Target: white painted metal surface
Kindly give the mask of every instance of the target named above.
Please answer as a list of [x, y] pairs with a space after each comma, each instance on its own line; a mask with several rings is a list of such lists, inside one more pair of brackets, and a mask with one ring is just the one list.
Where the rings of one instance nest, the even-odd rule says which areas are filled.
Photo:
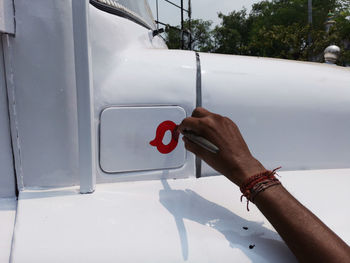
[[[151, 32], [131, 21], [103, 12], [90, 5], [91, 40], [94, 83], [95, 109], [95, 121], [97, 134], [101, 113], [105, 108], [113, 106], [179, 106], [185, 110], [186, 116], [190, 116], [195, 106], [196, 61], [194, 52], [172, 51], [164, 49], [160, 42], [152, 40]], [[194, 176], [195, 171], [193, 154], [187, 154], [184, 166], [178, 169], [159, 171], [140, 171], [136, 173], [129, 173], [107, 174], [98, 168], [97, 182], [113, 182], [125, 180], [144, 180], [166, 178], [176, 178]], [[99, 143], [96, 137], [96, 146]]]
[[[335, 170], [315, 170], [292, 172], [294, 171], [282, 172], [278, 172], [282, 176], [281, 180], [290, 192], [325, 223], [329, 227], [349, 245], [350, 245], [350, 230], [349, 226], [350, 218], [350, 206], [347, 204], [350, 199], [350, 191], [346, 190], [349, 184], [350, 174], [350, 169], [337, 169]], [[334, 195], [333, 196], [333, 191], [340, 192]]]
[[9, 122], [9, 116], [7, 98], [7, 92], [6, 88], [3, 56], [3, 52], [1, 38], [0, 34], [0, 198], [5, 197], [15, 197], [15, 178], [13, 158], [11, 143], [10, 129]]
[[15, 223], [16, 209], [16, 205], [17, 203], [15, 198], [8, 199], [4, 198], [0, 198], [0, 254], [0, 263], [6, 263], [10, 262], [11, 249], [13, 234], [14, 227]]
[[[245, 203], [239, 202], [240, 190], [223, 176], [209, 178], [138, 182], [98, 185], [93, 195], [78, 195], [78, 188], [55, 189], [44, 191], [25, 191], [20, 193], [14, 247], [12, 255], [14, 263], [29, 262], [243, 262], [297, 262], [267, 221], [252, 204], [250, 213], [246, 211]], [[348, 225], [350, 214], [348, 203], [350, 194], [347, 188], [350, 170], [341, 170], [286, 172], [280, 172], [282, 183], [349, 244], [350, 240], [350, 231]], [[311, 190], [308, 186], [311, 182], [318, 185]], [[329, 189], [338, 189], [330, 194]], [[255, 245], [254, 249], [249, 249], [249, 245]], [[302, 177], [303, 184], [299, 184]]]
[[[255, 155], [269, 167], [281, 165], [286, 169], [333, 168], [347, 167], [350, 159], [348, 134], [350, 133], [347, 118], [349, 111], [348, 71], [319, 65], [264, 59], [201, 54], [203, 91], [203, 106], [233, 118], [239, 125]], [[69, 1], [39, 0], [28, 1], [17, 0], [16, 17], [18, 23], [16, 38], [6, 37], [4, 41], [7, 86], [9, 93], [11, 125], [14, 152], [19, 188], [75, 185], [79, 183], [78, 170], [78, 155], [77, 108], [73, 34], [72, 6]], [[152, 38], [151, 31], [127, 19], [112, 15], [90, 6], [91, 55], [94, 89], [94, 128], [97, 136], [92, 135], [96, 149], [99, 149], [99, 125], [101, 112], [107, 107], [118, 106], [168, 106], [177, 105], [183, 108], [188, 117], [196, 105], [196, 61], [194, 52], [167, 50], [159, 37]], [[195, 176], [194, 156], [188, 153], [183, 167], [166, 171], [144, 171], [130, 173], [106, 174], [98, 165], [100, 156], [96, 154], [90, 170], [97, 164], [97, 182], [114, 182], [128, 180], [143, 180]], [[297, 78], [287, 73], [296, 71]], [[209, 170], [204, 169], [204, 175], [212, 174]]]
[[[349, 120], [350, 112], [350, 73], [349, 69], [321, 64], [297, 62], [283, 60], [236, 56], [205, 54], [200, 54], [202, 71], [202, 84], [203, 106], [210, 110], [229, 117], [237, 123], [253, 154], [269, 168], [280, 166], [287, 170], [350, 168], [350, 124]], [[204, 164], [202, 175], [210, 175], [215, 172]]]
[[4, 33], [13, 34], [15, 33], [15, 27], [14, 8], [14, 1], [12, 0], [0, 0], [0, 32]]
[[[178, 124], [187, 116], [183, 108], [174, 107], [113, 107], [105, 109], [101, 115], [100, 142], [100, 163], [102, 170], [108, 173], [127, 172], [181, 168], [185, 163], [186, 154], [182, 140], [178, 141], [177, 137], [173, 138], [176, 134], [173, 135], [170, 129], [156, 137], [156, 132], [160, 124], [165, 121], [169, 121]], [[169, 153], [165, 154], [158, 151], [158, 147], [153, 146], [149, 143], [154, 140], [158, 138], [160, 143], [171, 146], [176, 144], [176, 147], [172, 150], [173, 146], [169, 148]]]
[[16, 37], [6, 37], [3, 46], [5, 51], [6, 75], [10, 103], [11, 131], [13, 135], [13, 143], [19, 189], [26, 187], [49, 186], [63, 186], [79, 184], [77, 169], [78, 161], [77, 113], [75, 81], [74, 54], [72, 16], [72, 1], [40, 0], [16, 0]]
[[[294, 258], [264, 217], [253, 206], [251, 214], [245, 211], [245, 205], [238, 202], [240, 192], [223, 177], [179, 180], [161, 180], [145, 182], [121, 182], [191, 177], [195, 176], [195, 161], [192, 154], [186, 154], [184, 159], [172, 158], [181, 166], [157, 163], [155, 158], [152, 167], [141, 167], [143, 171], [107, 174], [97, 165], [102, 155], [94, 155], [99, 147], [100, 116], [103, 110], [110, 107], [182, 107], [181, 118], [189, 116], [196, 105], [196, 58], [193, 52], [167, 50], [160, 37], [153, 38], [151, 31], [129, 20], [103, 12], [90, 5], [88, 14], [73, 21], [72, 13], [81, 12], [78, 7], [72, 12], [72, 1], [40, 0], [16, 0], [16, 37], [3, 36], [3, 44], [13, 149], [20, 193], [16, 227], [11, 262], [233, 262], [295, 262]], [[340, 68], [265, 59], [201, 54], [203, 106], [230, 117], [238, 123], [255, 156], [270, 168], [281, 165], [288, 169], [349, 167], [349, 92], [349, 72]], [[283, 172], [282, 181], [324, 221], [347, 242], [350, 243], [348, 193], [349, 169], [301, 172]], [[0, 227], [0, 261], [8, 258], [16, 201], [0, 203]], [[8, 142], [0, 152], [9, 155], [9, 136], [6, 131], [6, 103], [0, 93], [0, 143]], [[45, 190], [41, 187], [54, 187], [78, 185], [79, 145], [82, 176], [82, 192], [90, 192], [93, 188], [95, 175], [98, 183], [119, 182], [115, 184], [98, 185], [94, 195], [80, 195], [77, 187]], [[1, 192], [14, 193], [13, 171], [5, 174], [1, 169], [0, 183]], [[118, 151], [107, 154], [108, 158], [120, 158], [124, 150]], [[318, 187], [310, 191], [308, 184], [318, 181]], [[0, 160], [0, 164], [11, 168], [10, 162]], [[337, 191], [328, 196], [329, 187]], [[204, 168], [204, 176], [213, 173]], [[88, 113], [93, 110], [93, 124]], [[183, 145], [179, 145], [178, 151], [184, 153]], [[91, 31], [89, 43], [87, 22]], [[124, 132], [114, 125], [115, 132]], [[131, 159], [126, 154], [126, 160], [131, 165]], [[91, 76], [94, 84], [92, 93]], [[78, 132], [78, 118], [81, 124]], [[32, 187], [38, 190], [25, 190]], [[110, 168], [117, 171], [118, 166]]]

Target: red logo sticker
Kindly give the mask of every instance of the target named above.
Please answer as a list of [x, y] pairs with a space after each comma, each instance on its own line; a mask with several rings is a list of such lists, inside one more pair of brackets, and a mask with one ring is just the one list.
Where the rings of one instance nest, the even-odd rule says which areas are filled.
[[[178, 142], [179, 134], [176, 130], [177, 126], [174, 122], [168, 120], [161, 123], [158, 127], [156, 131], [156, 135], [155, 139], [150, 142], [150, 146], [151, 145], [158, 148], [157, 149], [160, 153], [164, 154], [168, 154], [172, 152], [177, 146]], [[165, 133], [169, 130], [170, 130], [172, 134], [172, 138], [169, 144], [164, 146], [163, 141], [162, 143]]]

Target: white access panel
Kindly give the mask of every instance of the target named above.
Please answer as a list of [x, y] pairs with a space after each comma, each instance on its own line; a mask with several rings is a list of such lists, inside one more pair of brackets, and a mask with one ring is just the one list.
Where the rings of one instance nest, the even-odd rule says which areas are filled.
[[[115, 173], [135, 171], [157, 170], [177, 168], [182, 167], [185, 163], [185, 149], [181, 139], [176, 143], [176, 135], [172, 133], [173, 126], [179, 124], [186, 116], [185, 110], [177, 106], [161, 106], [157, 107], [111, 107], [104, 110], [101, 115], [100, 138], [100, 165], [102, 170], [107, 173]], [[161, 147], [157, 147], [150, 144], [157, 138]], [[161, 148], [166, 149], [165, 153]], [[159, 134], [156, 136], [157, 130]]]

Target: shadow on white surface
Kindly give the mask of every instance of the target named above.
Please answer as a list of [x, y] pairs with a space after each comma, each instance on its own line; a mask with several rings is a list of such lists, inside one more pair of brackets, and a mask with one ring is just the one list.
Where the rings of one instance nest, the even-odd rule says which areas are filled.
[[0, 198], [0, 211], [14, 211], [15, 213], [16, 209], [16, 198]]
[[164, 189], [159, 191], [159, 201], [174, 217], [178, 231], [181, 244], [183, 261], [187, 261], [189, 254], [189, 247], [187, 233], [183, 219], [186, 219], [194, 221], [212, 228], [222, 233], [229, 243], [231, 248], [239, 248], [252, 262], [256, 262], [257, 258], [264, 258], [269, 262], [296, 262], [296, 259], [282, 240], [277, 233], [263, 226], [263, 222], [249, 221], [239, 216], [227, 209], [202, 197], [195, 192], [189, 189], [183, 190], [172, 190], [166, 180], [162, 180]]

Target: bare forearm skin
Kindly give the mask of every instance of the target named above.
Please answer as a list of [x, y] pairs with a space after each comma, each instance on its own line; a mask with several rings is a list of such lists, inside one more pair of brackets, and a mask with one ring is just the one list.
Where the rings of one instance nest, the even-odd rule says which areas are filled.
[[[255, 198], [255, 203], [260, 210], [272, 224], [300, 262], [323, 262], [350, 263], [350, 248], [335, 234], [314, 215], [302, 205], [285, 189], [280, 185], [278, 186], [273, 186], [258, 194]], [[191, 131], [205, 138], [217, 146], [220, 150], [218, 154], [214, 154], [197, 145], [187, 138], [183, 137], [186, 149], [195, 154], [221, 174], [225, 176], [239, 187], [252, 176], [265, 172], [266, 170], [261, 163], [252, 156], [247, 145], [242, 136], [237, 125], [227, 118], [210, 112], [202, 108], [196, 108], [193, 112], [191, 117], [184, 119], [179, 126], [178, 131], [185, 135], [184, 131]]]
[[293, 197], [282, 185], [278, 186], [274, 186], [257, 195], [255, 202], [256, 205], [277, 231], [300, 262], [323, 262], [350, 263], [350, 247], [344, 242], [312, 213]]

